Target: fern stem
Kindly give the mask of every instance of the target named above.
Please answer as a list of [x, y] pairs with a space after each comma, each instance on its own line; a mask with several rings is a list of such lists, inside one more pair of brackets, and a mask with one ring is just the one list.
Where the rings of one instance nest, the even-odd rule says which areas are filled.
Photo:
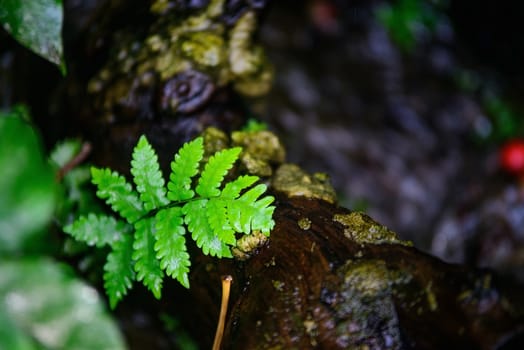
[[91, 152], [92, 148], [91, 144], [87, 142], [84, 142], [79, 152], [61, 168], [60, 168], [56, 174], [56, 178], [57, 182], [61, 182], [63, 178], [66, 174], [84, 161], [88, 156]]
[[220, 348], [224, 330], [226, 313], [227, 313], [228, 302], [230, 293], [230, 289], [231, 283], [233, 279], [231, 275], [227, 275], [222, 277], [222, 296], [220, 314], [212, 350], [219, 350]]
[[[207, 198], [201, 197], [202, 196], [197, 196], [192, 198], [184, 200], [170, 202], [170, 203], [151, 210], [137, 219], [133, 222], [131, 224], [133, 225], [138, 222], [145, 219], [153, 217], [160, 211], [164, 209], [167, 209], [175, 207], [179, 207], [184, 204], [198, 200], [205, 199]], [[213, 198], [215, 197], [211, 197], [209, 198]], [[219, 196], [214, 196], [217, 197]]]

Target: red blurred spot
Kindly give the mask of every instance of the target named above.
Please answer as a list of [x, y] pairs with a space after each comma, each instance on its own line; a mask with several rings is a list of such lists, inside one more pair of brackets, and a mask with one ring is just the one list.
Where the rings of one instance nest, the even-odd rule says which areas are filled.
[[501, 148], [500, 153], [500, 164], [503, 170], [509, 173], [516, 175], [524, 176], [524, 140], [520, 139], [516, 139], [508, 142]]
[[310, 8], [310, 12], [311, 20], [314, 26], [319, 30], [327, 34], [335, 34], [339, 29], [339, 25], [337, 15], [337, 10], [335, 6], [331, 1], [327, 0], [314, 0], [311, 4]]

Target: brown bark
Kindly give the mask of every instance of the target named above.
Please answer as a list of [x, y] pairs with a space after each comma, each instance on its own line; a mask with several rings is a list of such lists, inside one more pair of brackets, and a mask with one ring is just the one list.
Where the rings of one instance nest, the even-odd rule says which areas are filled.
[[[216, 265], [207, 260], [198, 267], [192, 275], [192, 292], [196, 299], [194, 305], [200, 305], [205, 311], [201, 314], [193, 308], [192, 313], [213, 321], [218, 315], [218, 274], [227, 273], [234, 275], [233, 293], [223, 345], [223, 349], [307, 349], [311, 348], [334, 349], [441, 349], [445, 348], [470, 349], [514, 349], [523, 337], [524, 319], [522, 297], [515, 286], [504, 285], [489, 271], [473, 270], [462, 266], [447, 264], [412, 247], [397, 243], [361, 244], [343, 234], [348, 228], [333, 220], [334, 214], [348, 214], [348, 210], [321, 200], [279, 196], [275, 216], [277, 224], [268, 242], [246, 262], [221, 262]], [[300, 228], [297, 221], [306, 217], [311, 221], [309, 229]], [[212, 329], [206, 330], [201, 322], [197, 334], [212, 334]]]

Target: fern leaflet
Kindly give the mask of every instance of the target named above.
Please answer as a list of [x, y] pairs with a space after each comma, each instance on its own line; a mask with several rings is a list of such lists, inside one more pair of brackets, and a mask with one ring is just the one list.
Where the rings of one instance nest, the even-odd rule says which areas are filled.
[[125, 223], [110, 216], [102, 215], [96, 215], [90, 212], [87, 217], [82, 216], [73, 223], [63, 228], [63, 231], [71, 235], [76, 239], [85, 243], [90, 246], [96, 245], [98, 247], [109, 245], [118, 240], [128, 231]]
[[178, 280], [184, 287], [189, 288], [189, 282], [188, 275], [190, 264], [189, 255], [186, 250], [185, 238], [184, 237], [185, 231], [181, 208], [176, 207], [161, 210], [156, 215], [156, 242], [154, 246], [156, 252], [156, 256], [160, 261], [160, 267], [166, 271], [166, 274]]
[[128, 290], [132, 287], [132, 283], [135, 278], [135, 273], [133, 269], [132, 253], [133, 249], [133, 237], [130, 235], [125, 235], [113, 243], [112, 247], [112, 251], [108, 254], [106, 263], [104, 266], [104, 287], [109, 297], [110, 308], [114, 309], [119, 301], [126, 295]]
[[172, 172], [170, 176], [170, 180], [168, 184], [168, 196], [169, 200], [176, 202], [190, 199], [194, 197], [194, 192], [191, 188], [192, 179], [198, 172], [199, 168], [199, 164], [203, 157], [204, 153], [203, 142], [203, 138], [199, 137], [183, 146], [175, 156], [171, 164], [171, 168]]
[[251, 233], [251, 226], [250, 217], [254, 214], [255, 210], [250, 205], [246, 205], [239, 201], [228, 201], [227, 213], [229, 221], [231, 222], [235, 231], [247, 234]]
[[[255, 203], [256, 200], [266, 191], [267, 187], [267, 186], [263, 184], [259, 184], [245, 192], [242, 196], [239, 197], [239, 201], [245, 202], [246, 204], [249, 203]], [[271, 198], [273, 197], [269, 197], [267, 198]]]
[[221, 196], [222, 198], [235, 199], [240, 195], [241, 191], [249, 187], [259, 180], [257, 176], [244, 175], [238, 177], [233, 181], [227, 183], [222, 191]]
[[135, 262], [135, 266], [134, 267], [137, 274], [136, 279], [143, 282], [143, 283], [153, 294], [159, 300], [161, 296], [162, 281], [163, 279], [163, 272], [161, 268], [154, 249], [154, 238], [155, 222], [154, 218], [145, 218], [136, 222], [134, 226], [136, 231], [134, 236], [133, 251], [132, 257]]
[[220, 257], [232, 257], [229, 247], [217, 237], [209, 223], [206, 211], [208, 199], [201, 199], [186, 203], [182, 209], [185, 216], [185, 222], [190, 232], [192, 232], [192, 237], [195, 241], [198, 247], [201, 248], [204, 254]]
[[113, 172], [109, 169], [100, 169], [93, 167], [91, 169], [92, 180], [93, 184], [97, 185], [97, 196], [102, 199], [105, 199], [107, 204], [110, 205], [113, 210], [119, 214], [130, 223], [133, 223], [145, 214], [144, 208], [136, 193], [133, 190], [130, 184], [126, 181], [124, 177], [120, 175], [115, 171]]
[[157, 156], [145, 136], [141, 136], [133, 152], [133, 158], [131, 162], [131, 174], [133, 175], [136, 188], [140, 195], [140, 199], [144, 204], [145, 211], [149, 211], [164, 206], [169, 202], [166, 197], [166, 191], [164, 187], [164, 180], [160, 171]]
[[230, 222], [233, 223], [233, 227], [237, 232], [241, 232], [248, 234], [253, 230], [259, 230], [267, 235], [274, 225], [272, 218], [274, 207], [268, 205], [274, 201], [273, 196], [268, 196], [261, 199], [257, 200], [266, 190], [266, 185], [262, 184], [259, 184], [246, 192], [235, 201], [228, 202], [228, 217]]
[[235, 232], [229, 222], [227, 215], [227, 211], [226, 206], [228, 201], [220, 198], [215, 198], [210, 199], [207, 203], [207, 207], [206, 212], [209, 225], [213, 231], [214, 234], [224, 243], [230, 245], [236, 245]]
[[218, 152], [210, 158], [203, 171], [196, 187], [196, 191], [201, 197], [207, 198], [220, 195], [221, 192], [218, 188], [221, 184], [226, 174], [230, 170], [237, 159], [241, 151], [241, 147], [237, 147], [233, 148], [227, 149]]
[[267, 236], [269, 236], [270, 232], [273, 228], [275, 224], [274, 220], [272, 218], [275, 208], [275, 206], [269, 206], [274, 201], [274, 197], [268, 196], [263, 198], [256, 201], [253, 206], [257, 209], [254, 214], [251, 218], [251, 229], [260, 231]]

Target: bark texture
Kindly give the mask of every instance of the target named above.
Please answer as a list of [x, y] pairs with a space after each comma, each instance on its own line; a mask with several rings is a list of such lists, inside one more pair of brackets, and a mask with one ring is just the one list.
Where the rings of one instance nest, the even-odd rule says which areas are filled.
[[[226, 272], [234, 276], [233, 291], [223, 347], [227, 349], [463, 349], [518, 349], [522, 344], [524, 321], [523, 299], [518, 287], [506, 284], [488, 271], [469, 269], [462, 266], [448, 264], [404, 244], [392, 242], [364, 243], [350, 237], [363, 229], [375, 232], [382, 227], [363, 214], [357, 215], [372, 226], [345, 225], [333, 220], [334, 216], [351, 214], [348, 210], [318, 199], [279, 197], [275, 217], [277, 224], [268, 242], [263, 246], [246, 262], [227, 262], [216, 265], [209, 261], [203, 262], [192, 276], [192, 291], [196, 297], [195, 305], [202, 305], [209, 315], [198, 318], [215, 320], [218, 310], [218, 276]], [[212, 333], [199, 328], [199, 334]], [[305, 218], [309, 224], [301, 224]]]

